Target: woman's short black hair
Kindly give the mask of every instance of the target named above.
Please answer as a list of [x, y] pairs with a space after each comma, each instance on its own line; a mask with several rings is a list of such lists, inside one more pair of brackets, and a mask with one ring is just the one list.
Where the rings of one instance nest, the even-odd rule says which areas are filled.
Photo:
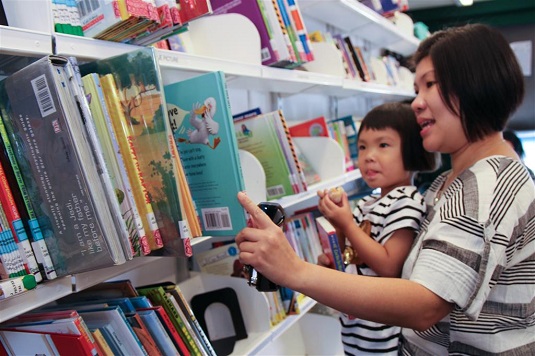
[[413, 65], [417, 65], [422, 59], [430, 56], [442, 98], [451, 111], [459, 115], [467, 138], [470, 142], [474, 142], [485, 137], [491, 133], [503, 131], [509, 118], [522, 102], [524, 94], [524, 81], [521, 70], [516, 57], [509, 44], [500, 32], [486, 25], [480, 24], [471, 24], [435, 32], [422, 42], [412, 59]]
[[360, 124], [359, 132], [367, 129], [370, 130], [380, 130], [390, 128], [396, 131], [399, 135], [401, 139], [401, 151], [404, 167], [407, 171], [416, 172], [420, 171], [422, 172], [433, 171], [438, 167], [440, 160], [438, 153], [433, 153], [429, 152], [424, 149], [420, 132], [421, 129], [416, 120], [415, 114], [408, 103], [394, 102], [392, 103], [387, 103], [377, 106], [367, 113]]

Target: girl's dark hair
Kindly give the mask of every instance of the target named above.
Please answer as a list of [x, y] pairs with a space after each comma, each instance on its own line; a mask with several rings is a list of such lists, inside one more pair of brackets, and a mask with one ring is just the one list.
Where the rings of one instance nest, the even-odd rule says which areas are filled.
[[465, 134], [470, 142], [475, 142], [494, 132], [503, 131], [509, 118], [522, 102], [524, 94], [524, 82], [521, 70], [516, 57], [509, 44], [500, 32], [486, 25], [478, 24], [470, 24], [436, 32], [422, 42], [411, 60], [414, 66], [429, 55], [435, 71], [435, 76], [443, 100], [450, 110], [460, 116]]
[[408, 171], [414, 172], [423, 171], [432, 171], [436, 169], [440, 162], [440, 156], [436, 153], [429, 152], [424, 149], [420, 132], [421, 128], [417, 123], [415, 115], [409, 104], [398, 102], [392, 103], [385, 103], [374, 108], [365, 115], [360, 125], [359, 132], [366, 129], [371, 130], [382, 130], [388, 128], [395, 130], [399, 135], [401, 139], [401, 151], [404, 167]]

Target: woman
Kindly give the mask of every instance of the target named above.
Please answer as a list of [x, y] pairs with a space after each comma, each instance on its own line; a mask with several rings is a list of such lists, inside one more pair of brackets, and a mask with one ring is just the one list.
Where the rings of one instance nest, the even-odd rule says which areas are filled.
[[515, 152], [503, 139], [502, 132], [508, 119], [521, 102], [524, 93], [523, 78], [515, 56], [504, 37], [490, 27], [475, 24], [438, 32], [423, 41], [414, 57], [416, 68], [415, 87], [417, 94], [412, 106], [420, 126], [424, 147], [429, 151], [450, 154], [452, 168], [437, 178], [425, 194], [428, 212], [403, 269], [402, 279], [351, 275], [304, 262], [296, 256], [280, 230], [242, 192], [237, 197], [251, 215], [251, 227], [243, 229], [236, 237], [242, 262], [253, 266], [272, 281], [303, 293], [323, 304], [360, 318], [403, 327], [401, 353], [408, 355], [478, 354], [512, 353], [532, 356], [535, 345], [535, 186]]

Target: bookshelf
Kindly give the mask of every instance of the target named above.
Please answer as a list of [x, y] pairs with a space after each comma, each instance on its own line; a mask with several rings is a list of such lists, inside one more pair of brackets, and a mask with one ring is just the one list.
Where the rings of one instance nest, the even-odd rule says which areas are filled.
[[[274, 109], [280, 99], [284, 98], [284, 104], [291, 103], [292, 97], [304, 94], [318, 95], [338, 99], [361, 97], [371, 100], [401, 100], [413, 97], [413, 90], [345, 79], [338, 76], [321, 73], [265, 67], [253, 61], [240, 61], [239, 51], [250, 51], [249, 46], [242, 45], [234, 59], [195, 54], [157, 50], [159, 60], [164, 80], [184, 79], [203, 73], [216, 70], [224, 71], [229, 89], [267, 97]], [[25, 6], [37, 5], [50, 15], [51, 0], [3, 1], [10, 4], [10, 11], [17, 11], [16, 22], [20, 27], [0, 26], [0, 77], [9, 74], [7, 64], [20, 57], [22, 62], [53, 54], [77, 57], [80, 62], [89, 61], [125, 53], [134, 50], [135, 46], [68, 35], [53, 33], [51, 16], [36, 22], [29, 21], [30, 13], [23, 11], [21, 3]], [[41, 284], [35, 289], [15, 298], [0, 301], [0, 322], [104, 281], [123, 277], [150, 278], [154, 282], [153, 273], [158, 273], [158, 280], [173, 280], [184, 284], [185, 289], [190, 288], [190, 278], [198, 278], [189, 274], [185, 261], [176, 261], [163, 257], [143, 257], [137, 258], [122, 265], [61, 278]], [[393, 24], [354, 0], [335, 0], [331, 1], [301, 0], [299, 4], [306, 21], [310, 19], [330, 28], [336, 28], [339, 32], [357, 36], [362, 33], [373, 46], [390, 49], [405, 55], [412, 53], [418, 45], [418, 41], [399, 32]], [[300, 306], [301, 314], [287, 317], [284, 321], [271, 328], [265, 323], [249, 334], [249, 338], [238, 342], [233, 354], [266, 354], [282, 348], [277, 343], [301, 334], [299, 330], [301, 321], [307, 319], [307, 313], [316, 302], [306, 297]], [[349, 192], [359, 191], [359, 171], [338, 174], [310, 187], [308, 192], [282, 198], [279, 202], [289, 214], [314, 205], [317, 190], [339, 185]], [[193, 247], [199, 246], [213, 239], [209, 236], [192, 239]], [[261, 313], [266, 314], [266, 310], [259, 307], [255, 314], [248, 315], [249, 323], [255, 322]], [[243, 293], [258, 298], [258, 292], [244, 284]], [[211, 21], [208, 16], [201, 21]]]

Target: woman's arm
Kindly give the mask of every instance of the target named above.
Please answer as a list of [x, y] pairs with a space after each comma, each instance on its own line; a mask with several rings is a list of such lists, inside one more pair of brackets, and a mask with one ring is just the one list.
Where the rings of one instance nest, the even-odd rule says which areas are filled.
[[421, 330], [425, 330], [440, 320], [452, 310], [453, 306], [419, 284], [398, 278], [372, 277], [353, 275], [305, 262], [296, 255], [281, 229], [275, 225], [261, 209], [243, 193], [239, 193], [238, 198], [243, 207], [249, 212], [251, 219], [250, 227], [245, 228], [235, 237], [240, 250], [240, 259], [242, 263], [251, 265], [269, 279], [278, 284], [300, 292], [328, 306], [356, 317], [392, 325], [396, 325]]

